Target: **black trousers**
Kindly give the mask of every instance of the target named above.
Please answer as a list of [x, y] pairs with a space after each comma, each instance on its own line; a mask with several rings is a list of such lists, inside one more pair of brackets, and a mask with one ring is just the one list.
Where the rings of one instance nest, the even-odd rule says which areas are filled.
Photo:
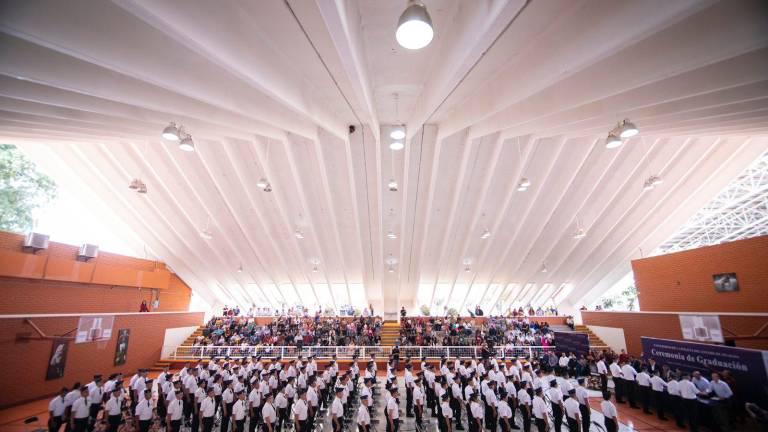
[[142, 432], [149, 432], [149, 429], [151, 424], [151, 420], [139, 420], [139, 431]]
[[255, 432], [255, 430], [257, 426], [261, 421], [260, 417], [261, 413], [261, 409], [251, 409], [250, 412], [250, 419], [248, 428], [249, 432]]
[[410, 416], [413, 415], [413, 389], [409, 387], [406, 387], [406, 415]]
[[462, 431], [463, 427], [461, 420], [461, 402], [455, 398], [451, 398], [450, 403], [455, 421], [458, 429]]
[[399, 432], [400, 419], [393, 419], [392, 422], [394, 428], [391, 427], [389, 421], [387, 421], [386, 431], [389, 432]]
[[603, 393], [604, 395], [607, 391], [608, 390], [607, 385], [608, 380], [606, 374], [601, 374], [600, 377], [600, 383], [602, 395]]
[[617, 377], [612, 377], [615, 385], [615, 399], [617, 403], [624, 403], [625, 387], [625, 382], [623, 378]]
[[49, 432], [58, 432], [63, 422], [63, 420], [62, 416], [55, 416], [50, 418], [49, 423]]
[[417, 424], [420, 428], [422, 426], [423, 418], [423, 406], [417, 406], [414, 410], [416, 426]]
[[579, 425], [579, 424], [576, 419], [566, 416], [568, 427], [570, 432], [574, 432], [578, 431]]
[[551, 403], [553, 414], [554, 420], [554, 424], [555, 432], [561, 432], [563, 419], [563, 410], [559, 404], [552, 401]]
[[485, 425], [486, 429], [488, 429], [493, 432], [495, 432], [497, 428], [497, 416], [490, 407], [486, 407], [485, 421]]
[[511, 429], [509, 424], [508, 423], [509, 419], [508, 418], [506, 422], [503, 417], [499, 419], [499, 423], [502, 432], [511, 432]]
[[638, 407], [636, 400], [636, 382], [629, 380], [624, 380], [625, 393], [627, 397], [629, 403], [631, 407], [636, 408]]
[[121, 421], [122, 420], [122, 416], [123, 415], [120, 414], [116, 415], [109, 415], [107, 421], [108, 419], [108, 432], [117, 432]]
[[234, 420], [234, 422], [235, 430], [238, 432], [244, 432], [245, 430], [245, 416], [243, 419], [239, 420]]
[[665, 401], [665, 393], [662, 391], [652, 391], [653, 395], [654, 405], [658, 419], [665, 419], [664, 411]]
[[606, 432], [616, 432], [618, 431], [618, 427], [617, 423], [615, 419], [605, 417], [604, 419], [604, 423], [606, 430]]
[[591, 409], [587, 405], [581, 404], [579, 406], [582, 423], [582, 432], [588, 432], [590, 427], [591, 421]]
[[546, 432], [546, 424], [545, 419], [535, 418], [535, 423], [537, 427], [538, 432]]
[[212, 432], [214, 424], [214, 417], [204, 417], [203, 416], [202, 421], [203, 432]]
[[699, 403], [697, 399], [682, 399], [684, 409], [688, 419], [688, 426], [690, 432], [697, 432], [699, 423], [698, 418], [698, 408]]
[[370, 428], [370, 425], [362, 425], [358, 424], [358, 432], [369, 432]]
[[181, 427], [181, 419], [177, 420], [172, 420], [171, 423], [171, 431], [174, 432], [179, 432]]
[[262, 426], [262, 432], [269, 432], [269, 429], [270, 425], [272, 426], [273, 430], [273, 432], [275, 431], [276, 423], [263, 423]]
[[90, 418], [87, 417], [83, 418], [75, 418], [74, 421], [74, 426], [73, 430], [76, 432], [85, 432], [87, 427], [88, 419]]
[[685, 427], [684, 417], [683, 412], [682, 400], [681, 396], [671, 395], [668, 398], [670, 408], [674, 416], [677, 426], [681, 428]]
[[520, 405], [520, 410], [523, 421], [523, 431], [526, 432], [530, 432], [531, 426], [531, 418], [530, 413], [528, 410], [527, 405]]
[[648, 386], [642, 386], [638, 385], [637, 387], [644, 413], [648, 414], [650, 413], [651, 397], [651, 388]]

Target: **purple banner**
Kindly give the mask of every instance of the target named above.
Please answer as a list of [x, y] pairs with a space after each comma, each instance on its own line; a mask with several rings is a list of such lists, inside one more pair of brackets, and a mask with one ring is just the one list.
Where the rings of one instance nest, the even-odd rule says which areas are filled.
[[589, 339], [587, 333], [573, 332], [562, 332], [554, 331], [556, 351], [568, 353], [572, 352], [578, 356], [583, 355], [585, 356], [589, 354], [590, 349], [589, 344]]
[[761, 390], [768, 382], [768, 351], [763, 351], [719, 345], [672, 340], [641, 337], [644, 359], [654, 358], [659, 365], [666, 365], [672, 370], [679, 369], [686, 372], [700, 371], [708, 380], [712, 372], [730, 371], [735, 379], [738, 388], [731, 390], [753, 400], [762, 399]]

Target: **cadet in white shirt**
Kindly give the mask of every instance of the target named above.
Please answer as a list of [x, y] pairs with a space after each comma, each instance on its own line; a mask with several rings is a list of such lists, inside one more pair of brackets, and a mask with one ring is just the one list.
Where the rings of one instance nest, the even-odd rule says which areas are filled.
[[122, 418], [122, 403], [121, 388], [115, 386], [109, 399], [106, 404], [105, 409], [105, 415], [107, 416], [108, 428], [108, 432], [117, 432]]
[[254, 432], [257, 425], [260, 421], [262, 398], [262, 396], [257, 382], [253, 387], [248, 396], [249, 418], [250, 416], [249, 425], [249, 432]]
[[151, 421], [153, 414], [153, 409], [151, 399], [152, 395], [151, 390], [146, 389], [143, 393], [144, 397], [137, 405], [135, 411], [136, 428], [141, 432], [148, 432], [150, 427]]
[[[484, 413], [483, 407], [480, 402], [479, 393], [477, 392], [469, 392], [469, 404], [467, 412], [469, 432], [478, 432], [482, 430], [482, 425]], [[471, 388], [468, 384], [467, 388]]]
[[426, 402], [425, 393], [423, 389], [421, 383], [422, 381], [421, 374], [414, 381], [414, 406], [415, 422], [421, 429], [423, 420], [424, 408]]
[[306, 390], [299, 390], [298, 394], [299, 398], [294, 405], [292, 409], [295, 422], [295, 428], [296, 432], [309, 432], [309, 425], [308, 418], [309, 414], [308, 407], [306, 399]]
[[631, 408], [639, 408], [636, 402], [636, 379], [637, 371], [627, 362], [622, 365], [621, 370], [622, 377], [624, 385], [624, 392], [627, 398]]
[[228, 381], [222, 394], [222, 406], [221, 431], [227, 431], [232, 413], [232, 407], [234, 404], [235, 399], [235, 395], [233, 389], [232, 381]]
[[387, 415], [387, 425], [386, 432], [399, 432], [399, 408], [397, 400], [398, 395], [398, 391], [397, 386], [392, 386], [390, 389], [390, 397], [385, 407]]
[[273, 404], [273, 398], [272, 393], [268, 393], [264, 396], [266, 400], [262, 408], [262, 412], [261, 413], [263, 421], [263, 427], [262, 432], [273, 432], [274, 429], [277, 422], [277, 414], [275, 408]]
[[651, 414], [650, 408], [651, 396], [651, 378], [647, 371], [647, 367], [643, 366], [640, 372], [636, 375], [637, 389], [643, 409], [644, 414]]
[[48, 426], [50, 432], [58, 432], [63, 423], [66, 406], [65, 403], [65, 398], [68, 392], [67, 388], [63, 387], [60, 391], [60, 394], [50, 401], [48, 406], [49, 416]]
[[720, 379], [720, 375], [717, 373], [712, 373], [712, 380], [709, 384], [709, 388], [711, 397], [713, 421], [718, 426], [721, 431], [725, 431], [729, 430], [729, 413], [731, 409], [731, 400], [733, 393], [728, 384]]
[[582, 430], [584, 432], [588, 432], [591, 424], [591, 410], [589, 406], [589, 394], [586, 388], [584, 386], [586, 380], [582, 377], [577, 380], [577, 385], [575, 389], [576, 400], [578, 401], [581, 416]]
[[699, 390], [690, 380], [690, 376], [686, 374], [679, 383], [679, 388], [684, 411], [688, 418], [689, 426], [689, 430], [692, 432], [698, 431], [698, 404], [699, 406], [698, 398]]
[[406, 417], [413, 417], [413, 396], [414, 380], [412, 372], [412, 365], [409, 363], [404, 366], [404, 380], [406, 391]]
[[181, 391], [175, 391], [175, 399], [168, 404], [166, 419], [166, 426], [168, 431], [179, 432], [181, 425], [182, 418], [184, 413], [183, 392]]
[[88, 425], [87, 423], [89, 418], [89, 405], [87, 400], [88, 396], [88, 388], [84, 386], [80, 388], [80, 397], [73, 402], [71, 409], [71, 427], [76, 432], [85, 432]]
[[216, 410], [215, 393], [213, 388], [208, 388], [206, 398], [201, 402], [199, 412], [202, 419], [203, 432], [212, 432], [214, 424], [214, 419]]
[[676, 374], [671, 374], [668, 382], [667, 383], [667, 390], [669, 407], [673, 414], [678, 427], [683, 428], [685, 427], [684, 418], [682, 410], [682, 400], [680, 396], [678, 377]]
[[664, 414], [665, 409], [664, 392], [666, 385], [664, 381], [659, 375], [659, 370], [657, 369], [653, 371], [653, 375], [650, 380], [651, 388], [653, 396], [654, 404], [657, 416], [661, 420], [667, 420]]
[[598, 375], [599, 374], [600, 378], [601, 388], [601, 392], [604, 393], [607, 391], [607, 378], [608, 370], [606, 365], [602, 356], [601, 356], [596, 364], [597, 370]]
[[601, 403], [601, 411], [604, 417], [604, 423], [606, 432], [618, 432], [618, 425], [619, 421], [616, 408], [614, 404], [610, 400], [610, 392], [605, 392], [603, 395], [604, 399]]
[[358, 432], [369, 432], [371, 422], [369, 408], [369, 400], [367, 395], [362, 395], [360, 398], [360, 405], [357, 412], [356, 421], [358, 428]]
[[557, 380], [550, 380], [550, 387], [547, 391], [552, 409], [553, 412], [555, 432], [561, 432], [562, 422], [564, 413], [563, 406], [563, 395], [558, 387]]
[[582, 421], [580, 407], [576, 397], [576, 389], [572, 389], [568, 392], [569, 396], [563, 403], [566, 416], [569, 432], [576, 432], [581, 431], [582, 426], [581, 421]]
[[492, 431], [496, 431], [497, 425], [497, 412], [496, 410], [497, 400], [495, 392], [496, 388], [496, 381], [488, 381], [487, 389], [484, 394], [485, 398], [486, 407], [485, 414], [485, 427]]
[[334, 432], [340, 432], [343, 427], [343, 415], [344, 417], [343, 404], [341, 399], [344, 389], [341, 387], [335, 387], [335, 396], [331, 406], [330, 412], [331, 416], [331, 422]]
[[527, 381], [521, 381], [520, 386], [517, 395], [517, 406], [520, 412], [523, 419], [523, 432], [530, 432], [531, 424], [531, 405], [532, 401], [530, 396], [528, 392], [529, 387]]
[[536, 425], [539, 432], [547, 432], [547, 420], [546, 420], [548, 411], [547, 407], [542, 395], [543, 395], [542, 389], [540, 387], [535, 390], [535, 395], [532, 402], [532, 412], [534, 417], [534, 421]]
[[450, 396], [448, 393], [444, 393], [441, 398], [440, 410], [441, 414], [439, 418], [439, 431], [444, 432], [452, 432], [453, 422], [452, 423], [453, 415], [453, 411], [450, 405]]
[[622, 373], [621, 368], [617, 363], [615, 358], [611, 364], [610, 363], [609, 369], [611, 373], [614, 384], [615, 390], [615, 397], [617, 403], [624, 403], [624, 381], [622, 377]]
[[245, 432], [245, 423], [248, 410], [247, 404], [244, 391], [237, 392], [237, 399], [233, 405], [232, 409], [233, 427], [233, 431], [240, 432]]
[[87, 385], [89, 394], [88, 399], [89, 404], [90, 430], [92, 430], [103, 402], [102, 375], [94, 375], [92, 382]]
[[502, 389], [500, 392], [500, 396], [499, 400], [497, 404], [497, 411], [500, 425], [503, 432], [511, 432], [512, 423], [515, 422], [512, 420], [514, 415], [512, 410], [509, 406], [507, 402], [507, 397], [508, 395], [506, 391]]

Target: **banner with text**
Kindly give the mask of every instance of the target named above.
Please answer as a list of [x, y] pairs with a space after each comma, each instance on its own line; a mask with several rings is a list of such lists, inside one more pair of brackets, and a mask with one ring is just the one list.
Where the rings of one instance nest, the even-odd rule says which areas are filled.
[[761, 398], [761, 390], [768, 382], [768, 351], [756, 350], [726, 346], [682, 341], [641, 337], [644, 359], [654, 358], [659, 364], [669, 366], [672, 370], [679, 369], [686, 372], [697, 370], [709, 379], [710, 372], [720, 372], [727, 370], [731, 372], [736, 380], [739, 389], [731, 389], [736, 392], [738, 390], [747, 397]]
[[562, 332], [554, 331], [556, 351], [565, 353], [572, 352], [578, 356], [581, 355], [589, 355], [589, 338], [587, 333], [573, 332]]

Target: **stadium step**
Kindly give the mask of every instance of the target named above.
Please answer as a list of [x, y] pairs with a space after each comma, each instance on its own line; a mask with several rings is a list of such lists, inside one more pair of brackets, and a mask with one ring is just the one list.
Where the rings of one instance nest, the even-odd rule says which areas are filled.
[[400, 335], [400, 325], [398, 321], [394, 320], [388, 320], [383, 322], [381, 330], [381, 346], [393, 346], [399, 337]]
[[586, 333], [588, 335], [590, 347], [595, 348], [600, 348], [607, 347], [607, 344], [600, 338], [591, 331], [587, 326], [583, 325], [575, 325], [575, 331], [580, 332]]

